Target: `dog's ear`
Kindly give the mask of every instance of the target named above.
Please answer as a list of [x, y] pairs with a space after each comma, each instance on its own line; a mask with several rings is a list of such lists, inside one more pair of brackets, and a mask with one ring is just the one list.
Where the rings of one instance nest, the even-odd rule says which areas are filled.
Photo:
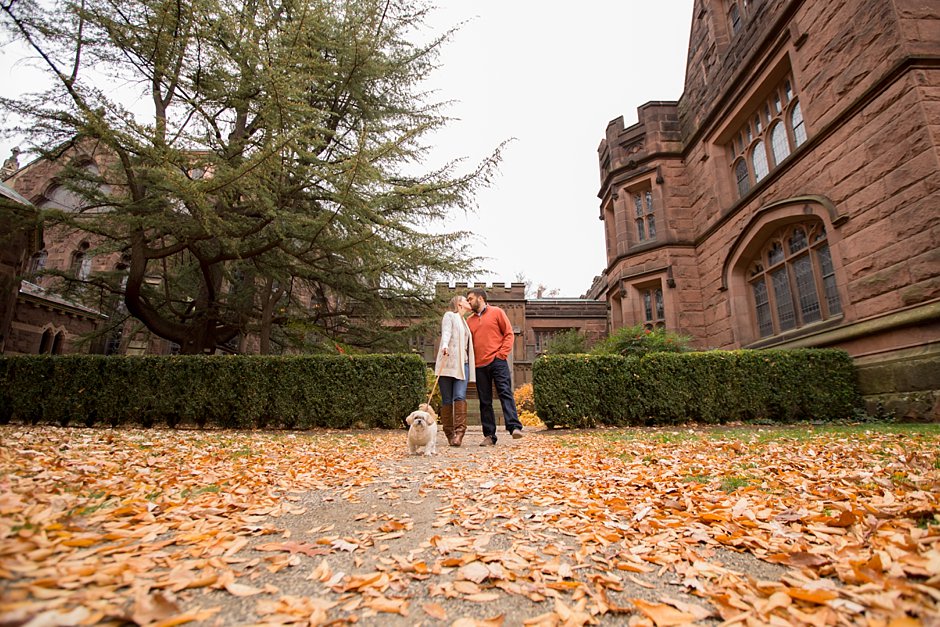
[[410, 426], [413, 422], [415, 417], [416, 412], [412, 412], [406, 419], [406, 423]]

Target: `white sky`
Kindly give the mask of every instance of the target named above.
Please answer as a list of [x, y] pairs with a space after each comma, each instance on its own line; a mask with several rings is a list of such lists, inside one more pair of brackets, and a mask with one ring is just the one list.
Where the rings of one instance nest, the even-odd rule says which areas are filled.
[[[577, 297], [588, 290], [594, 277], [603, 272], [606, 264], [603, 224], [599, 218], [597, 149], [609, 121], [623, 114], [627, 126], [636, 122], [636, 107], [652, 100], [677, 100], [682, 93], [693, 0], [584, 0], [565, 9], [519, 0], [437, 0], [440, 5], [429, 26], [437, 32], [466, 21], [442, 52], [439, 68], [431, 82], [441, 100], [455, 101], [446, 114], [458, 119], [433, 139], [433, 163], [465, 156], [468, 167], [482, 160], [504, 140], [515, 138], [506, 148], [494, 184], [477, 195], [478, 210], [465, 216], [456, 216], [444, 229], [472, 231], [476, 253], [485, 257], [486, 272], [461, 280], [511, 283], [521, 274], [534, 285], [543, 284], [566, 297]], [[29, 86], [31, 71], [21, 60], [21, 48], [0, 46], [0, 94], [14, 96]], [[0, 160], [6, 159], [17, 140], [0, 136]]]
[[593, 278], [604, 271], [606, 263], [603, 222], [599, 220], [599, 174], [597, 150], [609, 122], [623, 114], [627, 127], [637, 121], [636, 107], [653, 100], [676, 100], [682, 95], [693, 0], [586, 0], [569, 4], [535, 3], [516, 0], [438, 0], [442, 6], [435, 17], [442, 27], [469, 19], [443, 51], [437, 78], [443, 99], [459, 101], [449, 112], [459, 119], [439, 138], [437, 149], [450, 156], [465, 155], [477, 162], [507, 137], [517, 138], [506, 149], [495, 185], [477, 195], [479, 207], [475, 214], [454, 221], [455, 228], [473, 231], [490, 272], [467, 280], [511, 282], [521, 273], [534, 285], [543, 284], [566, 297], [578, 297], [590, 288]]

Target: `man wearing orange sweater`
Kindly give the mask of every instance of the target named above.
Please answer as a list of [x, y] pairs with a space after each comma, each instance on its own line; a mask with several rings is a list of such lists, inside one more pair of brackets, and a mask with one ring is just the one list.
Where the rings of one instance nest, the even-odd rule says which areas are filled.
[[513, 394], [510, 371], [507, 359], [512, 350], [514, 335], [510, 321], [504, 311], [498, 307], [488, 305], [486, 291], [480, 288], [472, 288], [466, 296], [472, 310], [467, 322], [471, 332], [476, 363], [476, 384], [478, 392], [484, 439], [479, 446], [491, 446], [497, 443], [495, 416], [492, 393], [494, 382], [501, 403], [506, 429], [515, 440], [522, 437], [522, 425], [518, 417]]

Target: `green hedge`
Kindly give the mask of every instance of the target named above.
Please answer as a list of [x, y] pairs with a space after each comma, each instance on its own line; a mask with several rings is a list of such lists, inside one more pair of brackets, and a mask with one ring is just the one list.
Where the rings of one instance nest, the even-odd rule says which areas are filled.
[[320, 356], [173, 356], [109, 357], [89, 355], [23, 356], [0, 357], [0, 424], [14, 420], [32, 423], [128, 425], [183, 424], [231, 428], [296, 428], [401, 427], [403, 418], [426, 399], [425, 365], [417, 355]]
[[589, 427], [599, 425], [659, 425], [689, 422], [716, 423], [759, 420], [776, 421], [814, 420], [829, 421], [851, 417], [861, 403], [855, 366], [847, 352], [831, 349], [801, 349], [797, 350], [715, 351], [691, 353], [652, 353], [641, 358], [612, 355], [551, 355], [540, 357], [533, 366], [533, 381], [537, 414], [549, 426]]

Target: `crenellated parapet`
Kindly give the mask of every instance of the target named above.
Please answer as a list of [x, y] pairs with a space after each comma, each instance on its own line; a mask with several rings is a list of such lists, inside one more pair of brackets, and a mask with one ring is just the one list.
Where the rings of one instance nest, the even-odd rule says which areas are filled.
[[481, 288], [486, 290], [489, 300], [525, 300], [526, 283], [516, 282], [507, 283], [495, 282], [488, 284], [485, 282], [457, 282], [452, 284], [447, 282], [439, 282], [435, 285], [436, 293], [441, 294], [464, 292], [472, 288]]

